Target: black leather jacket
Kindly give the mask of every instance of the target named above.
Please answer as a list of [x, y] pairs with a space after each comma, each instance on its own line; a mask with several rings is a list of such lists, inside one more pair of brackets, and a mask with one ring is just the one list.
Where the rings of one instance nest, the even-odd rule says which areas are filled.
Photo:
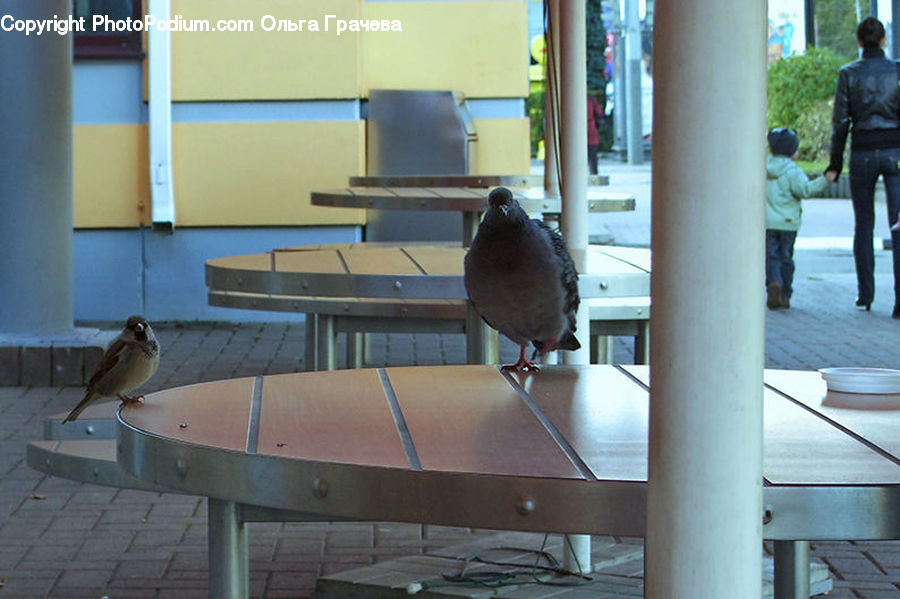
[[900, 73], [896, 62], [885, 57], [882, 49], [865, 49], [862, 58], [843, 66], [839, 73], [834, 104], [829, 170], [841, 171], [843, 154], [847, 136], [852, 127], [851, 150], [883, 149], [900, 147]]

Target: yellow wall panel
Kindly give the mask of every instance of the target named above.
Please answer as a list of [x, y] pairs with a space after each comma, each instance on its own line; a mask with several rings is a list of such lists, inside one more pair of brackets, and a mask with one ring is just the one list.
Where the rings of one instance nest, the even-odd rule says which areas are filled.
[[403, 32], [365, 34], [362, 42], [364, 95], [368, 96], [368, 89], [448, 89], [462, 92], [468, 97], [524, 97], [528, 95], [527, 4], [520, 0], [488, 1], [368, 2], [363, 5], [363, 18], [401, 20]]
[[76, 125], [73, 130], [73, 166], [74, 224], [76, 228], [113, 228], [136, 227], [150, 222], [150, 211], [147, 142], [147, 127], [143, 125]]
[[304, 122], [284, 122], [176, 123], [173, 127], [173, 145], [176, 209], [176, 226], [219, 226], [363, 224], [363, 210], [315, 207], [310, 204], [311, 190], [346, 187], [349, 176], [364, 174], [364, 124], [360, 121], [308, 121]]
[[528, 174], [530, 170], [529, 119], [474, 119], [474, 124], [479, 140], [471, 146], [470, 162], [472, 174]]
[[253, 32], [210, 32], [184, 31], [172, 33], [173, 101], [331, 99], [358, 97], [360, 85], [360, 34], [336, 35], [333, 20], [329, 31], [280, 32], [262, 30], [261, 19], [267, 15], [296, 22], [300, 19], [315, 19], [323, 29], [326, 15], [330, 14], [346, 20], [359, 18], [361, 0], [266, 0], [262, 2], [249, 2], [245, 0], [172, 0], [172, 15], [181, 15], [185, 20], [206, 19], [215, 27], [218, 20], [249, 20], [253, 22]]

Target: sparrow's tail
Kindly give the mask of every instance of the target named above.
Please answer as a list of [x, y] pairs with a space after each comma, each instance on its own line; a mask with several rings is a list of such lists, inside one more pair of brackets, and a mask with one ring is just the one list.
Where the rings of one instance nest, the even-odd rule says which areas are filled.
[[98, 397], [97, 394], [89, 391], [79, 403], [65, 418], [62, 422], [62, 424], [76, 420], [78, 417], [88, 406], [92, 402]]

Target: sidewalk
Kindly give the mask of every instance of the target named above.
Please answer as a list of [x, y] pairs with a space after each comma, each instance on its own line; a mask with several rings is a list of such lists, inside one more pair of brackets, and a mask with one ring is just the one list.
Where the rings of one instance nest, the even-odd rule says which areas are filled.
[[[24, 465], [24, 444], [41, 436], [43, 417], [72, 408], [82, 396], [81, 388], [0, 388], [0, 469], [0, 599], [198, 599], [207, 597], [206, 504], [200, 498], [111, 489], [43, 476]], [[830, 366], [899, 367], [896, 351], [900, 322], [890, 319], [892, 278], [889, 252], [876, 251], [877, 293], [870, 313], [855, 310], [855, 278], [850, 251], [835, 249], [798, 250], [795, 289], [791, 310], [766, 313], [766, 367], [810, 370]], [[251, 549], [251, 597], [269, 599], [309, 597], [318, 576], [491, 536], [491, 531], [392, 523], [284, 524], [249, 524]], [[304, 325], [272, 322], [245, 324], [221, 323], [153, 323], [163, 350], [159, 372], [142, 390], [146, 392], [190, 383], [234, 377], [297, 371], [304, 369]], [[900, 542], [813, 543], [813, 556], [824, 560], [833, 573], [836, 599], [900, 599]], [[372, 366], [464, 363], [463, 337], [459, 335], [373, 335]], [[605, 166], [617, 191], [631, 191], [639, 199], [636, 212], [613, 215], [592, 215], [592, 232], [599, 217], [620, 242], [649, 243], [649, 167]], [[834, 204], [808, 205], [802, 236], [841, 237], [840, 200], [821, 200]], [[618, 339], [615, 361], [632, 362], [631, 341]], [[500, 358], [514, 362], [517, 349], [504, 339]]]

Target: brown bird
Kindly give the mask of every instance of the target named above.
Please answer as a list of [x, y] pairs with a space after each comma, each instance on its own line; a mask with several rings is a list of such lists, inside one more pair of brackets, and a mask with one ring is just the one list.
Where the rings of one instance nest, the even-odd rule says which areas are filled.
[[91, 377], [86, 394], [80, 402], [64, 419], [63, 423], [76, 420], [83, 410], [99, 398], [116, 396], [125, 404], [139, 402], [144, 396], [128, 396], [127, 394], [144, 384], [156, 371], [159, 365], [159, 344], [148, 322], [142, 315], [130, 316], [123, 330], [107, 349], [103, 357]]

